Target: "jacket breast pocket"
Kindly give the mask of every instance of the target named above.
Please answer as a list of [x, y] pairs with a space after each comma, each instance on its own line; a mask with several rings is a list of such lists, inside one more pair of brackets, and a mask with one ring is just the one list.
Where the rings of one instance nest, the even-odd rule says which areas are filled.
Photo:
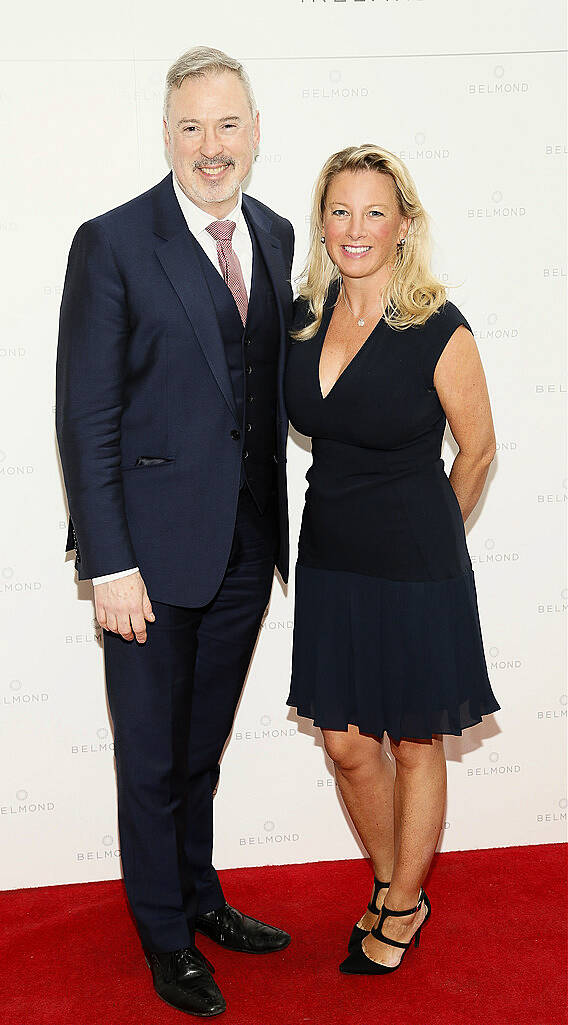
[[172, 457], [144, 456], [139, 456], [133, 465], [122, 466], [120, 471], [125, 472], [140, 468], [154, 467], [172, 465], [176, 460]]
[[174, 462], [174, 458], [166, 457], [139, 456], [136, 461], [135, 467], [148, 466], [157, 466], [167, 464]]

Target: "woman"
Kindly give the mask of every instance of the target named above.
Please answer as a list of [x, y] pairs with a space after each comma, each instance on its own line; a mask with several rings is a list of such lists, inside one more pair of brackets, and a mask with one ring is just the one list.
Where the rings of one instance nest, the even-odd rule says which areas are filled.
[[[310, 253], [296, 309], [286, 375], [286, 399], [292, 425], [313, 439], [313, 457], [299, 543], [291, 691], [288, 702], [320, 726], [346, 807], [373, 863], [375, 879], [371, 903], [351, 933], [343, 973], [383, 974], [397, 969], [413, 937], [416, 945], [432, 908], [422, 886], [438, 841], [445, 807], [446, 775], [442, 734], [457, 735], [499, 708], [488, 680], [477, 609], [475, 586], [463, 525], [480, 497], [496, 445], [483, 368], [468, 324], [429, 269], [427, 217], [406, 166], [390, 152], [367, 144], [337, 152], [326, 162], [315, 188]], [[446, 417], [459, 448], [448, 479], [440, 453]], [[383, 749], [386, 732], [394, 760]]]

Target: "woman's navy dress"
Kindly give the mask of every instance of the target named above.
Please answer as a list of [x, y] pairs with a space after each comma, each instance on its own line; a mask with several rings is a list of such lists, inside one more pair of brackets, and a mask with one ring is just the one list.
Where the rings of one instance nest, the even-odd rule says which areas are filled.
[[[308, 486], [299, 542], [291, 687], [288, 703], [323, 729], [346, 730], [351, 723], [363, 732], [393, 738], [428, 738], [437, 733], [457, 735], [499, 707], [491, 689], [484, 656], [474, 580], [460, 508], [440, 455], [446, 419], [433, 384], [434, 367], [457, 326], [469, 324], [451, 301], [423, 325], [396, 332], [381, 319], [326, 397], [322, 398], [318, 362], [339, 289], [336, 282], [330, 288], [320, 329], [312, 339], [291, 343], [286, 370], [286, 401], [291, 423], [301, 433], [312, 437], [313, 463], [307, 474]], [[293, 328], [298, 329], [310, 320], [306, 300], [297, 300]]]

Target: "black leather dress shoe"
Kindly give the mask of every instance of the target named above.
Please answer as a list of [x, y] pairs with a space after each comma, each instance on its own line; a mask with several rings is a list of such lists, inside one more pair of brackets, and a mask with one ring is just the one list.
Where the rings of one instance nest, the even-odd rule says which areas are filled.
[[243, 914], [226, 903], [221, 908], [197, 916], [195, 926], [197, 931], [201, 932], [220, 945], [232, 951], [260, 954], [283, 950], [290, 942], [291, 938], [288, 933]]
[[204, 1017], [216, 1016], [226, 1010], [226, 1003], [212, 976], [214, 966], [194, 947], [167, 953], [145, 951], [146, 960], [152, 972], [154, 988], [158, 996], [169, 1005], [188, 1014]]

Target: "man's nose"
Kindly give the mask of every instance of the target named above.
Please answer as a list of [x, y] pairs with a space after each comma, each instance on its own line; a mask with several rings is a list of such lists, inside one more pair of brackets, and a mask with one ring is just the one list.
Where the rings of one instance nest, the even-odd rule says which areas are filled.
[[205, 131], [200, 149], [203, 155], [208, 158], [211, 158], [221, 154], [222, 150], [222, 144], [215, 131], [211, 129]]

